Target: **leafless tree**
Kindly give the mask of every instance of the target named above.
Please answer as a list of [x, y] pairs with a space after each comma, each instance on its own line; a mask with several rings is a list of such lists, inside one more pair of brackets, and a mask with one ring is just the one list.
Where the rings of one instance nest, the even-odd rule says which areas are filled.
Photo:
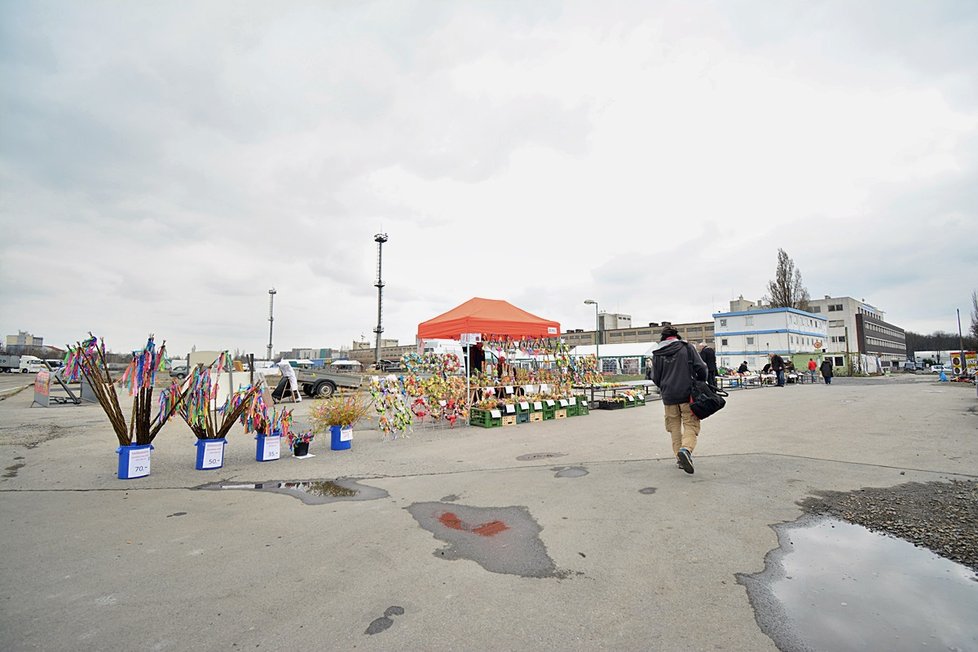
[[807, 311], [810, 297], [808, 291], [803, 284], [800, 270], [796, 268], [793, 261], [784, 250], [779, 248], [776, 274], [776, 278], [768, 283], [768, 290], [771, 307], [791, 307]]

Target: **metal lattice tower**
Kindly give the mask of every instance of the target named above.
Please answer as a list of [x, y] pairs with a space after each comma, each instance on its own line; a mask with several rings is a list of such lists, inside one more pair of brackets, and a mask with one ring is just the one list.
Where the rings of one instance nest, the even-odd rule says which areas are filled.
[[381, 337], [383, 332], [382, 321], [382, 296], [384, 284], [382, 280], [382, 248], [384, 243], [388, 241], [388, 236], [384, 233], [375, 234], [374, 240], [378, 245], [377, 270], [377, 279], [375, 286], [378, 290], [378, 302], [377, 325], [373, 332], [376, 334], [375, 359], [375, 364], [379, 369], [380, 363]]

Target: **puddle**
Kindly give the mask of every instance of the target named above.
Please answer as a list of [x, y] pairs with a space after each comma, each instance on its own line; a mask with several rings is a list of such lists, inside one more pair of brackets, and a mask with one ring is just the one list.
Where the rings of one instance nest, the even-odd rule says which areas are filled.
[[451, 560], [466, 559], [477, 563], [489, 572], [539, 578], [552, 577], [565, 578], [569, 573], [557, 569], [539, 536], [542, 529], [534, 520], [526, 508], [520, 506], [483, 508], [436, 502], [414, 503], [407, 509], [419, 524], [448, 546], [434, 552], [435, 557]]
[[556, 471], [555, 477], [560, 478], [573, 478], [582, 477], [588, 475], [588, 471], [582, 467], [555, 467], [550, 470]]
[[737, 581], [746, 587], [759, 626], [781, 650], [887, 650], [906, 649], [975, 650], [978, 639], [978, 582], [974, 571], [903, 540], [875, 533], [863, 527], [831, 518], [804, 517], [795, 523], [776, 526], [780, 547], [767, 554], [764, 571], [755, 575], [738, 574]]
[[516, 459], [519, 461], [531, 461], [565, 456], [567, 454], [559, 453], [543, 452], [545, 453], [536, 453], [520, 455]]
[[651, 495], [656, 493], [656, 487], [647, 487], [639, 490], [639, 493], [642, 494], [647, 495]]
[[218, 483], [203, 485], [197, 489], [216, 490], [228, 489], [235, 490], [252, 490], [289, 495], [299, 499], [306, 504], [314, 505], [341, 502], [370, 500], [389, 497], [388, 491], [360, 484], [352, 479], [341, 478], [334, 480], [276, 481], [257, 483]]

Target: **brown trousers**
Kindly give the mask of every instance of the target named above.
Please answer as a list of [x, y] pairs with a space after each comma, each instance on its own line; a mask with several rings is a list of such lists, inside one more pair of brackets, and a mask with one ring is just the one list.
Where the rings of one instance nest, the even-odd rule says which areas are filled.
[[701, 422], [691, 411], [689, 403], [672, 405], [664, 404], [664, 417], [666, 430], [671, 434], [673, 453], [677, 456], [681, 447], [687, 448], [692, 453], [696, 444]]

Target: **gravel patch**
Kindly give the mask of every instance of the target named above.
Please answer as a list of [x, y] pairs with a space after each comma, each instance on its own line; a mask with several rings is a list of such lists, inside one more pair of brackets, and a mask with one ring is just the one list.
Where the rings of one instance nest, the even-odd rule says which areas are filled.
[[910, 483], [888, 488], [865, 488], [850, 492], [821, 492], [798, 503], [807, 513], [833, 516], [875, 531], [893, 535], [978, 571], [978, 481], [954, 481], [948, 482]]

